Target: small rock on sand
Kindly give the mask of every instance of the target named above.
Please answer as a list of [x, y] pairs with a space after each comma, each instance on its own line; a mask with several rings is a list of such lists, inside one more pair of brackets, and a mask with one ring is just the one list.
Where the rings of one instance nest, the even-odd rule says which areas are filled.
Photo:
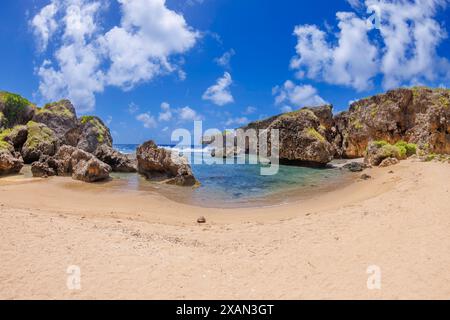
[[366, 174], [362, 174], [360, 178], [363, 180], [368, 180], [372, 178], [371, 176]]
[[202, 216], [203, 217], [199, 217], [197, 220], [197, 223], [202, 224], [206, 223], [206, 218]]

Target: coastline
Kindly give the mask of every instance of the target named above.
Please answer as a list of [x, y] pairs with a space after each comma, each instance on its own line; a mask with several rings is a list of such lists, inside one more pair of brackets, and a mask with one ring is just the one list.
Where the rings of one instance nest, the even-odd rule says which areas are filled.
[[[344, 187], [304, 201], [270, 208], [210, 209], [176, 203], [158, 195], [132, 195], [125, 193], [86, 192], [86, 185], [79, 183], [79, 188], [72, 189], [64, 188], [64, 178], [29, 183], [0, 183], [1, 205], [0, 226], [1, 230], [0, 249], [3, 260], [0, 269], [0, 296], [4, 299], [66, 298], [125, 299], [303, 299], [367, 299], [448, 299], [450, 295], [448, 266], [450, 262], [449, 207], [450, 171], [447, 163], [426, 163], [407, 160], [394, 167], [369, 169], [372, 180], [355, 182]], [[66, 288], [66, 270], [68, 265], [79, 265], [82, 271], [82, 291], [72, 291]], [[366, 268], [371, 265], [379, 265], [383, 272], [382, 290], [368, 290]], [[195, 220], [203, 214], [208, 222], [200, 226]]]

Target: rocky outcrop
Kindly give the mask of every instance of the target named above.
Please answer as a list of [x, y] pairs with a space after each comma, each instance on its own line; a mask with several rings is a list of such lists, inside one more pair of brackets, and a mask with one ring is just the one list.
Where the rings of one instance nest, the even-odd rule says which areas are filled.
[[3, 91], [0, 91], [0, 131], [5, 130], [3, 129], [11, 128], [17, 125], [24, 125], [33, 118], [36, 108], [33, 104], [26, 99], [18, 95]]
[[12, 153], [8, 150], [2, 149], [0, 147], [0, 176], [5, 175], [17, 173], [19, 173], [23, 166], [23, 161], [19, 154]]
[[65, 145], [60, 148], [54, 157], [42, 157], [39, 162], [33, 163], [32, 168], [33, 176], [38, 177], [55, 175], [64, 176], [72, 176], [73, 179], [88, 182], [94, 182], [108, 179], [111, 171], [111, 167], [98, 159], [93, 155], [75, 147]]
[[370, 141], [383, 140], [392, 143], [402, 140], [417, 144], [420, 149], [426, 152], [445, 153], [450, 153], [450, 89], [432, 89], [421, 87], [406, 89], [398, 89], [354, 102], [350, 107], [349, 111], [336, 115], [334, 119], [337, 134], [335, 142], [338, 155], [349, 158], [363, 157]]
[[69, 144], [90, 153], [94, 153], [100, 145], [105, 145], [112, 148], [112, 138], [109, 130], [100, 118], [93, 116], [84, 116], [80, 118], [78, 127], [74, 129], [69, 131], [66, 135], [66, 139]]
[[78, 126], [78, 122], [75, 109], [71, 102], [68, 100], [61, 100], [61, 101], [50, 103], [39, 109], [34, 113], [33, 121], [44, 124], [48, 127], [53, 130], [61, 145], [62, 144], [66, 144], [65, 137], [66, 133], [72, 130]]
[[100, 160], [111, 166], [112, 170], [116, 172], [137, 172], [136, 164], [136, 160], [127, 155], [125, 155], [110, 147], [106, 145], [102, 145], [97, 148], [95, 152], [95, 156]]
[[167, 149], [159, 148], [157, 146], [153, 141], [149, 141], [139, 146], [136, 152], [137, 164], [138, 172], [143, 175], [148, 179], [163, 180], [169, 184], [174, 184], [180, 186], [196, 186], [198, 183], [193, 174], [190, 166], [186, 158], [180, 156]]
[[327, 139], [328, 132], [327, 127], [331, 129], [332, 109], [330, 105], [316, 108], [304, 108], [300, 110], [284, 114], [264, 120], [251, 123], [242, 129], [258, 129], [256, 130], [267, 129], [269, 133], [271, 129], [278, 129], [280, 141], [279, 150], [280, 163], [319, 166], [323, 166], [332, 160], [335, 153], [333, 146]]
[[29, 164], [40, 159], [41, 156], [46, 155], [50, 156], [54, 155], [57, 149], [57, 138], [54, 132], [44, 124], [40, 123], [37, 123], [33, 121], [29, 121], [27, 124], [27, 132], [28, 130], [27, 138], [22, 148], [21, 153], [25, 163]]

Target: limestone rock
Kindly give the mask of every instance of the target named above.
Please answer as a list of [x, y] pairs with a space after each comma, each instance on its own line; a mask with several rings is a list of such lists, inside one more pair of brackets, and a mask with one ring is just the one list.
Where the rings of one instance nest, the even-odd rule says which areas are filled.
[[[332, 118], [331, 106], [323, 106], [325, 107], [307, 108], [273, 117], [264, 120], [251, 123], [242, 129], [258, 129], [256, 130], [267, 129], [269, 133], [273, 129], [278, 129], [280, 141], [279, 150], [280, 163], [319, 166], [323, 166], [332, 160], [335, 150], [333, 146], [327, 139], [327, 126], [331, 125], [330, 118]], [[270, 145], [268, 142], [268, 150], [270, 150]], [[270, 133], [268, 140], [270, 143]]]
[[11, 153], [9, 150], [1, 149], [0, 150], [0, 176], [2, 175], [6, 175], [10, 174], [19, 173], [23, 166], [23, 161], [20, 155]]
[[162, 148], [158, 148], [156, 144], [152, 141], [149, 141], [138, 147], [136, 154], [138, 168], [138, 172], [143, 175], [148, 179], [153, 179], [164, 180], [168, 179], [166, 183], [182, 186], [194, 186], [198, 184], [192, 172], [192, 170], [186, 158], [180, 156], [168, 150]]
[[42, 108], [37, 110], [33, 118], [33, 121], [45, 124], [48, 127], [53, 130], [61, 144], [66, 144], [65, 137], [66, 133], [73, 129], [77, 127], [78, 123], [75, 108], [69, 100], [60, 100], [62, 101], [47, 104]]
[[100, 160], [111, 166], [112, 170], [116, 172], [136, 172], [137, 170], [136, 165], [136, 161], [129, 156], [121, 153], [106, 145], [102, 145], [97, 148], [95, 152], [95, 156]]
[[53, 131], [45, 125], [41, 123], [37, 123], [33, 121], [29, 121], [27, 124], [28, 134], [27, 139], [22, 148], [21, 152], [25, 163], [31, 163], [38, 160], [43, 155], [49, 155], [51, 156], [55, 154], [57, 147], [57, 138]]

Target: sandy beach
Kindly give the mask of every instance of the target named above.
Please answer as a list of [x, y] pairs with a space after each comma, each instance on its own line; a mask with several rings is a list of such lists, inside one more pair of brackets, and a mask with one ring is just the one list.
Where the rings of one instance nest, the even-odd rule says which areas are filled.
[[[450, 299], [450, 176], [449, 163], [425, 163], [408, 160], [394, 167], [369, 169], [365, 172], [374, 178], [366, 181], [358, 180], [348, 186], [296, 203], [264, 208], [226, 209], [211, 209], [180, 204], [157, 194], [117, 192], [102, 192], [101, 186], [89, 186], [63, 178], [19, 180], [4, 177], [0, 181], [0, 299], [274, 299]], [[77, 265], [81, 271], [81, 290], [69, 290], [67, 286], [67, 267]], [[381, 289], [368, 290], [368, 266], [378, 266], [381, 271]], [[196, 221], [199, 216], [206, 216], [207, 224], [199, 225]]]

